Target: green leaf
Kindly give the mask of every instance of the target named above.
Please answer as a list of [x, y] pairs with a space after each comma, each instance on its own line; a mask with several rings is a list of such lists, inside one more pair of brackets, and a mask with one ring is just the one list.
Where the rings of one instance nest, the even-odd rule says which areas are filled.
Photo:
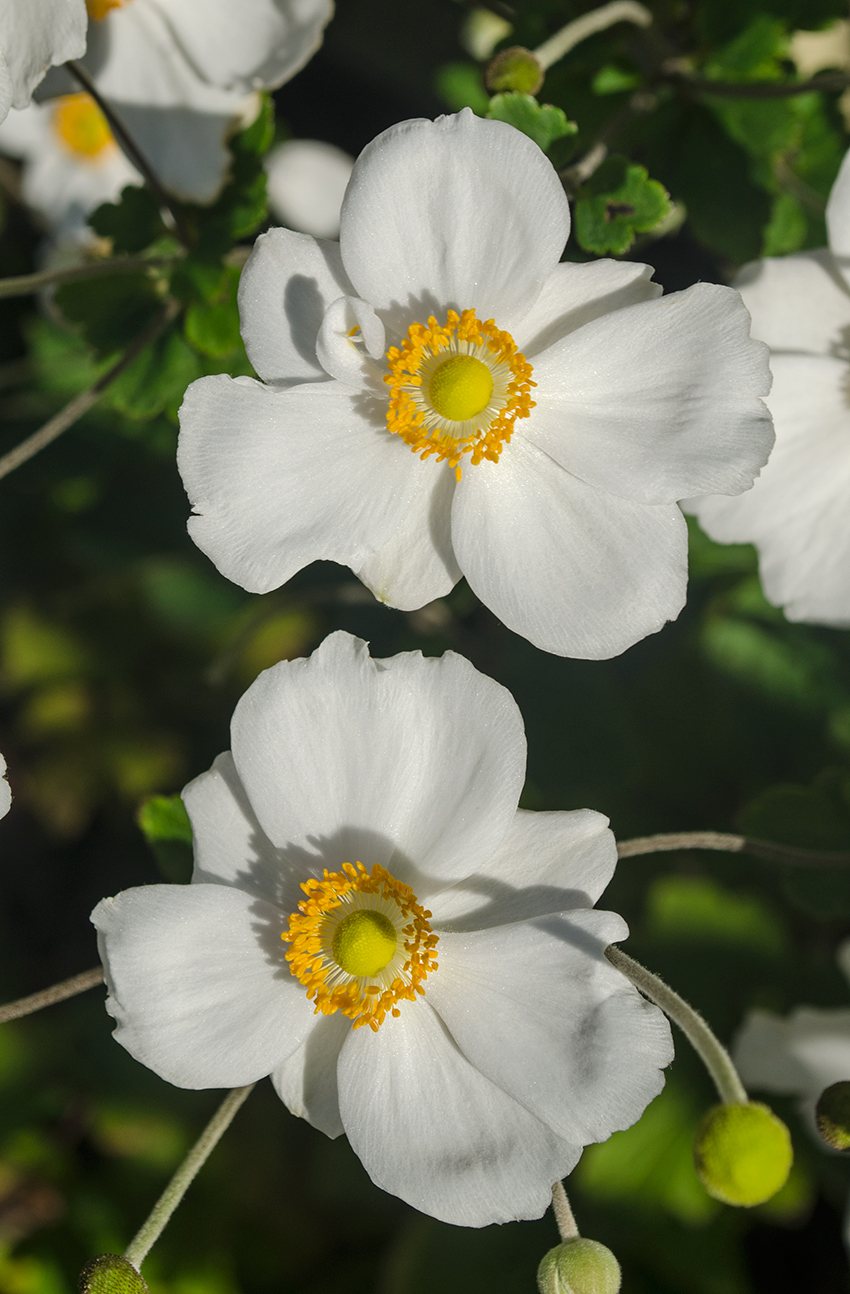
[[507, 93], [495, 95], [490, 101], [487, 117], [510, 124], [532, 139], [545, 152], [555, 140], [577, 133], [577, 124], [568, 119], [562, 109], [549, 104], [540, 104], [533, 96], [513, 91]]
[[202, 375], [198, 358], [176, 329], [172, 328], [165, 336], [159, 338], [140, 355], [107, 389], [104, 400], [127, 417], [137, 421], [148, 421], [165, 410], [174, 420], [189, 383]]
[[601, 255], [608, 253], [623, 255], [631, 245], [637, 233], [651, 230], [670, 213], [669, 195], [660, 183], [649, 178], [646, 169], [636, 164], [625, 164], [624, 159], [610, 158], [583, 188], [575, 201], [574, 212], [576, 238], [583, 249]]
[[146, 187], [128, 186], [123, 189], [119, 203], [106, 203], [97, 208], [89, 219], [89, 225], [99, 236], [111, 238], [115, 252], [134, 253], [142, 251], [157, 239], [169, 233], [164, 224], [156, 201]]
[[763, 256], [780, 256], [799, 250], [804, 244], [808, 227], [805, 213], [800, 204], [790, 193], [782, 192], [774, 198], [770, 219], [764, 231]]
[[802, 711], [817, 712], [836, 703], [840, 698], [834, 678], [834, 662], [827, 648], [817, 641], [782, 624], [775, 628], [735, 617], [713, 616], [704, 624], [701, 636], [703, 651], [717, 667], [771, 699], [782, 702]]
[[714, 53], [703, 69], [705, 75], [712, 78], [729, 81], [754, 80], [783, 80], [786, 74], [780, 62], [788, 56], [789, 35], [785, 23], [762, 13], [741, 31], [736, 37]]
[[186, 312], [185, 327], [186, 338], [197, 351], [215, 358], [223, 358], [233, 353], [241, 344], [237, 298], [239, 270], [228, 267], [223, 284], [223, 289], [218, 298], [210, 303], [196, 301], [191, 304]]
[[150, 843], [165, 841], [177, 841], [191, 845], [193, 840], [191, 823], [181, 797], [177, 795], [166, 796], [158, 795], [149, 797], [141, 805], [137, 814], [137, 822]]
[[56, 304], [62, 315], [71, 323], [79, 325], [82, 335], [91, 346], [105, 354], [110, 354], [123, 349], [141, 333], [162, 305], [150, 279], [143, 273], [109, 275], [105, 278], [91, 279], [63, 285], [55, 294]]
[[758, 895], [729, 890], [707, 877], [671, 875], [655, 879], [648, 893], [646, 915], [648, 933], [655, 938], [733, 944], [757, 950], [769, 955], [778, 955], [785, 951], [787, 943], [785, 931], [777, 917]]
[[627, 71], [613, 64], [608, 64], [599, 69], [592, 81], [592, 92], [598, 96], [604, 96], [627, 92], [637, 88], [641, 83], [641, 77], [636, 73]]
[[435, 86], [437, 93], [450, 110], [456, 112], [468, 106], [479, 116], [486, 116], [490, 103], [490, 98], [484, 86], [481, 69], [473, 64], [457, 62], [446, 64], [438, 69], [435, 80]]
[[266, 178], [263, 163], [264, 154], [273, 141], [274, 131], [273, 103], [269, 95], [264, 95], [259, 116], [251, 125], [231, 139], [228, 145], [232, 158], [230, 179], [216, 202], [207, 207], [186, 207], [187, 222], [194, 227], [196, 235], [193, 257], [198, 262], [213, 262], [220, 259], [235, 243], [253, 234], [268, 217]]

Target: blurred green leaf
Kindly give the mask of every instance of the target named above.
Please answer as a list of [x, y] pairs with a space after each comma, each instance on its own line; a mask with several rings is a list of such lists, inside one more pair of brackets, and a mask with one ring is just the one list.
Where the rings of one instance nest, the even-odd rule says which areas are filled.
[[159, 795], [150, 797], [142, 803], [137, 814], [137, 821], [149, 842], [176, 841], [191, 845], [193, 838], [191, 823], [180, 795], [165, 796]]
[[577, 133], [576, 123], [569, 120], [563, 110], [550, 104], [541, 104], [531, 95], [513, 91], [496, 95], [490, 101], [487, 117], [510, 124], [535, 141], [544, 152], [555, 140]]
[[578, 242], [585, 250], [601, 255], [608, 253], [623, 255], [631, 245], [637, 233], [651, 231], [670, 211], [669, 195], [661, 184], [649, 178], [647, 171], [642, 166], [626, 163], [624, 159], [614, 157], [606, 160], [591, 179], [579, 192], [574, 205], [575, 232]]
[[778, 917], [757, 894], [747, 894], [730, 890], [707, 877], [670, 875], [655, 879], [648, 892], [646, 903], [647, 934], [651, 937], [661, 939], [688, 939], [734, 944], [755, 949], [772, 956], [780, 955], [787, 946], [786, 932]]
[[197, 357], [175, 327], [148, 347], [119, 376], [109, 387], [104, 401], [132, 420], [147, 421], [166, 410], [174, 419], [189, 383], [202, 375]]
[[115, 253], [138, 253], [147, 248], [160, 237], [168, 236], [169, 231], [163, 222], [157, 202], [146, 187], [128, 186], [123, 189], [119, 202], [104, 204], [97, 208], [89, 218], [90, 227], [102, 237], [111, 237]]
[[457, 112], [469, 106], [478, 116], [486, 116], [490, 105], [490, 97], [485, 88], [480, 67], [473, 64], [457, 62], [443, 65], [437, 72], [435, 79], [435, 86], [437, 93], [451, 111]]
[[592, 90], [595, 95], [602, 96], [628, 92], [638, 87], [642, 83], [639, 75], [633, 71], [627, 71], [613, 64], [605, 64], [595, 75], [592, 82]]
[[231, 267], [226, 272], [216, 298], [208, 302], [195, 301], [190, 304], [186, 312], [185, 327], [186, 338], [195, 349], [214, 358], [225, 358], [241, 346], [240, 321], [237, 300], [239, 270]]
[[110, 354], [123, 349], [138, 337], [161, 307], [161, 300], [152, 282], [144, 273], [110, 275], [105, 278], [84, 280], [63, 285], [56, 291], [55, 301], [64, 318], [77, 325], [86, 341], [102, 354]]

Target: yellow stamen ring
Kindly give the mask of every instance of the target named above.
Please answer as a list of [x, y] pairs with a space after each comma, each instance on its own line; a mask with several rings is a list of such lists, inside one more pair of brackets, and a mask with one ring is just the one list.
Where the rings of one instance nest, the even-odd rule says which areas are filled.
[[510, 441], [516, 420], [528, 416], [535, 403], [530, 397], [532, 368], [509, 334], [498, 329], [492, 319], [481, 323], [471, 308], [461, 314], [449, 309], [444, 328], [432, 315], [426, 324], [412, 323], [400, 348], [392, 346], [387, 352], [388, 371], [383, 380], [391, 390], [386, 420], [389, 431], [398, 435], [423, 460], [435, 453], [438, 462], [448, 460], [460, 480], [462, 457], [468, 453], [473, 466], [486, 459], [497, 463], [504, 444]]
[[66, 148], [76, 155], [89, 160], [97, 157], [114, 142], [108, 123], [97, 103], [87, 93], [76, 93], [58, 98], [54, 107], [52, 122], [55, 133]]
[[324, 872], [322, 880], [310, 879], [300, 886], [306, 895], [280, 938], [291, 945], [286, 957], [293, 975], [304, 985], [317, 1013], [328, 1014], [340, 1011], [352, 1020], [354, 1029], [366, 1024], [376, 1032], [388, 1014], [400, 1015], [397, 1003], [424, 995], [423, 984], [429, 973], [437, 968], [435, 949], [438, 939], [428, 923], [431, 913], [420, 906], [412, 890], [376, 864], [369, 874], [360, 862], [344, 864], [341, 872]]

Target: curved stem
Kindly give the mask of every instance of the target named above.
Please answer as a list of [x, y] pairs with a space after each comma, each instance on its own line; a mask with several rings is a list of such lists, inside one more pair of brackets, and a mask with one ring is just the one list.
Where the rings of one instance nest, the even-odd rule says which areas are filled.
[[850, 867], [850, 851], [826, 851], [801, 848], [728, 833], [699, 832], [667, 833], [618, 842], [618, 857], [622, 858], [676, 850], [701, 849], [729, 852], [741, 852], [767, 860], [799, 866], [824, 867]]
[[753, 82], [733, 83], [698, 77], [683, 71], [673, 70], [665, 73], [662, 68], [662, 75], [668, 80], [689, 88], [702, 95], [713, 96], [762, 99], [791, 97], [814, 92], [831, 91], [842, 91], [850, 87], [850, 76], [844, 73], [836, 72], [820, 74], [807, 81], [794, 83], [772, 82]]
[[151, 1213], [126, 1249], [124, 1256], [137, 1270], [164, 1229], [194, 1179], [238, 1111], [256, 1084], [252, 1084], [231, 1090], [225, 1098], [195, 1144], [189, 1152], [155, 1205]]
[[173, 219], [176, 233], [185, 248], [191, 248], [191, 239], [183, 222], [182, 215], [174, 200], [164, 187], [152, 166], [108, 101], [102, 97], [96, 85], [85, 68], [75, 60], [69, 60], [65, 66], [88, 94], [94, 99], [107, 121], [117, 142], [141, 174], [160, 205], [169, 211]]
[[75, 266], [37, 272], [25, 275], [0, 279], [0, 299], [33, 294], [46, 288], [76, 281], [114, 274], [132, 273], [153, 268], [168, 268], [178, 263], [183, 257], [116, 256], [106, 259], [91, 261]]
[[31, 1014], [44, 1008], [79, 994], [103, 982], [103, 971], [101, 965], [69, 978], [49, 988], [23, 998], [11, 1002], [0, 1007], [0, 1024]]
[[619, 947], [611, 945], [604, 952], [609, 962], [619, 970], [648, 998], [679, 1026], [705, 1064], [724, 1104], [747, 1103], [748, 1097], [728, 1052], [716, 1037], [703, 1017], [680, 996], [657, 976], [623, 952]]
[[561, 1240], [566, 1242], [580, 1238], [579, 1230], [562, 1182], [558, 1181], [552, 1186], [552, 1207]]
[[40, 451], [81, 418], [97, 401], [110, 384], [151, 344], [155, 341], [179, 313], [180, 305], [176, 300], [169, 300], [164, 308], [128, 348], [115, 364], [88, 390], [77, 396], [37, 431], [6, 454], [0, 457], [0, 479], [8, 475]]
[[611, 2], [582, 15], [566, 25], [534, 51], [535, 57], [544, 71], [560, 60], [575, 46], [590, 36], [620, 22], [628, 22], [645, 28], [652, 24], [653, 18], [649, 10], [636, 0], [611, 0]]

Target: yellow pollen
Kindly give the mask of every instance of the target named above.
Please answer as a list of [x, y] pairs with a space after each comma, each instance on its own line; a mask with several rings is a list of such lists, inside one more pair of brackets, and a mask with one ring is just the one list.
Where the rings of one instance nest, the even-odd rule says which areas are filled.
[[57, 98], [53, 116], [53, 127], [60, 140], [71, 152], [89, 159], [96, 157], [114, 141], [108, 124], [99, 107], [88, 94], [79, 93]]
[[129, 2], [129, 0], [86, 0], [86, 6], [89, 16], [95, 21], [102, 21], [112, 9], [121, 7], [124, 4]]
[[354, 1029], [366, 1024], [376, 1032], [388, 1014], [399, 1016], [398, 1003], [425, 994], [424, 983], [429, 973], [437, 969], [435, 949], [439, 939], [428, 924], [431, 913], [420, 906], [412, 890], [376, 864], [368, 874], [359, 862], [344, 864], [340, 872], [324, 871], [322, 880], [310, 879], [300, 885], [307, 897], [297, 906], [280, 938], [291, 946], [285, 955], [292, 974], [306, 987], [307, 997], [315, 1003], [315, 1013], [330, 1014], [339, 1011], [352, 1020]]
[[467, 421], [482, 412], [488, 406], [493, 390], [493, 376], [486, 364], [469, 354], [456, 354], [438, 364], [431, 377], [428, 388], [428, 397], [433, 407], [441, 416], [454, 421]]
[[423, 460], [434, 454], [438, 463], [447, 460], [461, 479], [461, 460], [467, 453], [473, 466], [485, 459], [497, 463], [504, 445], [510, 441], [516, 420], [528, 417], [535, 403], [530, 397], [533, 370], [508, 333], [498, 329], [493, 320], [479, 321], [473, 308], [460, 313], [449, 309], [444, 327], [431, 315], [426, 324], [412, 323], [400, 347], [391, 346], [386, 355], [388, 371], [383, 378], [389, 389], [387, 429], [398, 436]]
[[393, 923], [382, 912], [363, 908], [353, 911], [340, 922], [332, 939], [332, 952], [337, 963], [345, 972], [356, 977], [371, 977], [384, 970], [394, 956], [398, 941]]

